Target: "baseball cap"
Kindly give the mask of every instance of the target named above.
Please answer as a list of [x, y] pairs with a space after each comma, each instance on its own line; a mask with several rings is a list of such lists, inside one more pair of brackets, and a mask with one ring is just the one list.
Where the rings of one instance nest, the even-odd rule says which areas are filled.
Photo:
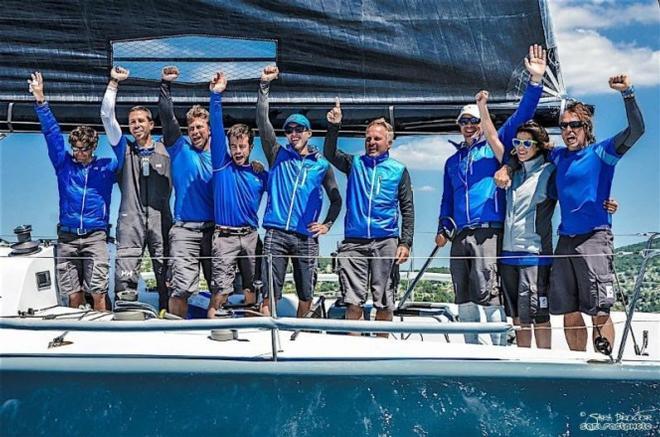
[[285, 121], [282, 128], [286, 128], [287, 125], [293, 123], [303, 126], [307, 129], [311, 129], [311, 124], [308, 118], [301, 114], [291, 114]]
[[481, 118], [478, 106], [475, 104], [470, 104], [463, 106], [463, 107], [456, 120], [458, 122], [463, 116], [468, 115], [472, 117]]

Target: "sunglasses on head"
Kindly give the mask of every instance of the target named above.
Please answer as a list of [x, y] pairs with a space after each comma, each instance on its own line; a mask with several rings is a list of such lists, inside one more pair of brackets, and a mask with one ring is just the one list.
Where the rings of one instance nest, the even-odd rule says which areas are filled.
[[87, 146], [81, 147], [71, 146], [71, 148], [74, 153], [77, 152], [87, 152], [92, 149], [92, 146]]
[[563, 130], [567, 129], [568, 126], [572, 129], [576, 129], [581, 128], [585, 126], [585, 123], [581, 121], [572, 121], [568, 122], [560, 122], [559, 125], [560, 129]]
[[481, 119], [476, 117], [473, 117], [469, 118], [462, 118], [458, 120], [458, 124], [462, 126], [464, 126], [470, 124], [475, 125], [480, 123], [481, 121]]
[[284, 130], [285, 134], [299, 133], [303, 133], [307, 130], [305, 126], [299, 125], [295, 126], [286, 126]]
[[534, 145], [537, 144], [537, 141], [528, 139], [527, 140], [523, 140], [516, 138], [515, 137], [512, 141], [513, 146], [516, 147], [524, 146], [526, 148], [530, 148]]

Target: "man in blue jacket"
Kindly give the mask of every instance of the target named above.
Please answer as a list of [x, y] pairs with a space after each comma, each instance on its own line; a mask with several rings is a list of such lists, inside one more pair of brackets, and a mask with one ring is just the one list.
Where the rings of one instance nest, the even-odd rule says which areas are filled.
[[253, 133], [249, 126], [242, 124], [233, 125], [228, 131], [229, 147], [228, 153], [224, 129], [222, 107], [222, 93], [226, 89], [227, 79], [223, 73], [216, 73], [209, 84], [210, 90], [211, 156], [212, 154], [215, 228], [213, 239], [213, 252], [211, 289], [212, 297], [209, 303], [208, 318], [214, 318], [217, 310], [226, 302], [228, 296], [234, 289], [233, 284], [236, 272], [237, 261], [241, 256], [241, 273], [245, 304], [256, 303], [253, 282], [260, 259], [257, 259], [259, 243], [257, 212], [267, 183], [268, 173], [251, 165], [249, 159], [253, 146]]
[[[272, 268], [273, 295], [280, 300], [289, 256], [292, 261], [294, 279], [299, 300], [297, 315], [302, 318], [310, 309], [316, 280], [317, 259], [319, 252], [318, 236], [327, 233], [339, 214], [341, 207], [341, 199], [330, 163], [307, 143], [312, 134], [310, 121], [303, 114], [294, 114], [288, 117], [283, 126], [287, 141], [287, 145], [279, 146], [272, 124], [268, 117], [269, 106], [268, 99], [270, 82], [278, 77], [279, 71], [274, 65], [264, 68], [261, 78], [257, 106], [257, 123], [263, 148], [270, 167], [268, 183], [268, 200], [263, 225], [267, 230], [264, 245], [264, 254], [273, 258], [271, 267], [266, 259], [262, 269], [266, 272], [265, 289], [262, 312], [269, 315], [268, 290], [270, 286], [270, 273]], [[323, 200], [321, 185], [330, 199], [330, 206], [323, 222], [318, 222]]]
[[[504, 191], [496, 187], [493, 177], [501, 164], [481, 132], [479, 109], [473, 104], [464, 106], [456, 120], [464, 141], [455, 145], [458, 151], [445, 162], [444, 181], [439, 224], [436, 244], [441, 247], [447, 243], [449, 235], [455, 232], [456, 236], [452, 242], [450, 268], [461, 321], [470, 322], [480, 321], [479, 306], [483, 306], [489, 321], [505, 320], [497, 263], [501, 242], [505, 210], [505, 200]], [[532, 45], [524, 62], [531, 79], [518, 108], [506, 121], [498, 131], [502, 144], [510, 144], [518, 127], [533, 117], [542, 92], [541, 82], [546, 66], [546, 52], [539, 45]], [[493, 344], [505, 344], [505, 335], [493, 334], [492, 338]], [[478, 343], [478, 337], [474, 334], [465, 334], [466, 343]], [[511, 150], [505, 150], [505, 158]]]
[[163, 141], [170, 156], [172, 177], [175, 192], [174, 215], [174, 224], [169, 233], [170, 255], [171, 257], [167, 272], [170, 290], [169, 311], [181, 317], [186, 317], [188, 309], [188, 298], [198, 292], [200, 264], [206, 281], [211, 284], [211, 243], [215, 224], [213, 207], [212, 168], [210, 142], [209, 114], [207, 110], [196, 104], [187, 112], [188, 139], [182, 135], [180, 127], [174, 113], [170, 85], [180, 74], [176, 67], [164, 67], [162, 74], [159, 101], [159, 109], [163, 132]]
[[76, 308], [85, 303], [84, 293], [91, 293], [95, 310], [106, 310], [106, 299], [108, 290], [109, 256], [107, 246], [108, 223], [112, 189], [115, 182], [118, 163], [116, 159], [98, 158], [93, 154], [98, 144], [98, 136], [95, 130], [87, 126], [80, 126], [74, 129], [69, 136], [72, 154], [67, 152], [60, 128], [46, 101], [41, 73], [35, 72], [28, 81], [30, 90], [36, 101], [35, 107], [47, 144], [49, 157], [57, 175], [59, 196], [58, 244], [56, 254], [56, 267], [58, 286], [61, 294], [68, 296], [69, 306]]
[[[393, 141], [393, 127], [382, 118], [374, 120], [367, 126], [365, 138], [365, 153], [361, 155], [351, 155], [336, 149], [342, 114], [338, 98], [336, 105], [327, 115], [329, 124], [324, 146], [324, 155], [336, 168], [348, 176], [345, 224], [345, 238], [338, 251], [338, 273], [344, 302], [347, 306], [346, 319], [360, 319], [363, 313], [362, 306], [366, 301], [368, 291], [371, 291], [377, 320], [392, 321], [395, 295], [399, 280], [399, 265], [407, 260], [413, 243], [414, 221], [414, 207], [410, 176], [405, 166], [388, 155]], [[402, 216], [402, 228], [399, 234], [399, 208]]]

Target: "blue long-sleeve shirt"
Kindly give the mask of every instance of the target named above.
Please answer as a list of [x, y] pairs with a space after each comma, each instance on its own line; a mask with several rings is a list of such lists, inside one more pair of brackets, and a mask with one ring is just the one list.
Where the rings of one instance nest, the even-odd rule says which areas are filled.
[[67, 149], [59, 126], [47, 103], [35, 107], [47, 145], [49, 158], [54, 168], [57, 177], [59, 197], [59, 225], [74, 229], [81, 233], [108, 228], [110, 205], [113, 185], [116, 181], [116, 173], [119, 167], [117, 160], [112, 158], [101, 158], [93, 157], [91, 162], [85, 165], [75, 161]]
[[[465, 142], [459, 144], [451, 142], [457, 147], [457, 152], [446, 161], [444, 171], [443, 192], [440, 211], [440, 217], [450, 217], [456, 222], [457, 230], [473, 225], [477, 225], [485, 223], [500, 223], [504, 222], [505, 206], [505, 198], [504, 191], [496, 187], [493, 177], [500, 164], [491, 148], [483, 136], [468, 146]], [[529, 83], [517, 109], [498, 130], [499, 139], [505, 146], [505, 156], [510, 153], [512, 141], [520, 125], [533, 118], [537, 106], [542, 93], [542, 86]]]
[[234, 162], [228, 152], [224, 129], [222, 109], [222, 98], [220, 93], [211, 93], [210, 102], [211, 144], [211, 152], [213, 168], [213, 181], [215, 224], [223, 226], [239, 227], [248, 226], [258, 228], [258, 208], [267, 183], [268, 174], [265, 170], [259, 173], [254, 171], [249, 163], [245, 165], [239, 165]]

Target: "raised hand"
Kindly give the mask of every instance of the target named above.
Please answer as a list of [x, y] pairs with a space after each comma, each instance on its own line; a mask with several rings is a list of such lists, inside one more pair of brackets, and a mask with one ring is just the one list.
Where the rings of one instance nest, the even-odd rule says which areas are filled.
[[176, 80], [179, 76], [179, 71], [177, 67], [175, 66], [167, 66], [162, 69], [162, 73], [161, 78], [166, 81], [171, 82]]
[[264, 82], [270, 82], [278, 78], [279, 72], [279, 68], [275, 65], [272, 65], [265, 67], [261, 75], [261, 81]]
[[621, 74], [610, 77], [608, 81], [610, 88], [621, 92], [626, 90], [632, 86], [631, 80], [629, 76], [625, 74]]
[[485, 90], [482, 90], [474, 96], [477, 104], [480, 105], [484, 105], [487, 103], [489, 96], [489, 92]]
[[43, 78], [40, 72], [36, 72], [31, 74], [31, 78], [27, 80], [29, 86], [29, 90], [32, 94], [37, 102], [41, 102], [45, 101]]
[[341, 110], [339, 97], [336, 97], [336, 100], [335, 105], [327, 114], [327, 120], [328, 122], [333, 124], [337, 124], [341, 123], [342, 117], [342, 112]]
[[115, 66], [115, 67], [111, 69], [110, 74], [111, 78], [118, 82], [122, 81], [128, 78], [129, 76], [129, 70], [126, 69], [120, 66]]
[[540, 83], [546, 70], [547, 64], [546, 60], [548, 52], [539, 45], [535, 44], [529, 47], [529, 54], [524, 60], [525, 67], [529, 73], [533, 82]]
[[211, 92], [218, 93], [222, 93], [226, 89], [227, 83], [227, 78], [223, 72], [216, 72], [212, 78], [209, 84], [209, 88]]

